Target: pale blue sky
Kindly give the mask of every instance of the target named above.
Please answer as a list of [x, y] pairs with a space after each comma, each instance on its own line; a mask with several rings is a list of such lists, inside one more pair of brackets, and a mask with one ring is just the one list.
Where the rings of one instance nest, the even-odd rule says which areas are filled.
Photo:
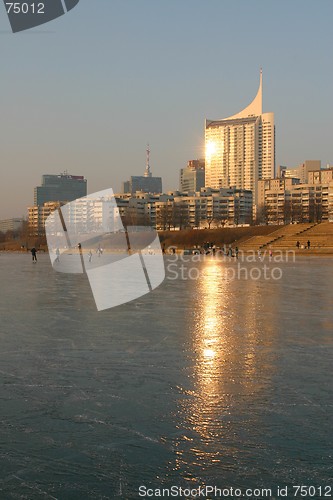
[[190, 159], [203, 156], [204, 118], [222, 118], [237, 112], [250, 102], [256, 93], [259, 79], [259, 68], [263, 66], [264, 84], [264, 111], [275, 111], [277, 164], [296, 165], [306, 159], [321, 159], [323, 164], [333, 163], [332, 139], [333, 21], [333, 2], [329, 0], [258, 1], [250, 0], [81, 0], [78, 6], [66, 15], [42, 27], [18, 34], [11, 34], [4, 7], [0, 4], [1, 82], [1, 158], [0, 219], [25, 214], [27, 206], [33, 203], [33, 187], [39, 183], [42, 173], [58, 173], [63, 170], [87, 176], [89, 192], [110, 187], [116, 191], [120, 189], [121, 181], [144, 172], [146, 142], [151, 144], [151, 166], [154, 174], [163, 176], [164, 189], [178, 188], [179, 169]]

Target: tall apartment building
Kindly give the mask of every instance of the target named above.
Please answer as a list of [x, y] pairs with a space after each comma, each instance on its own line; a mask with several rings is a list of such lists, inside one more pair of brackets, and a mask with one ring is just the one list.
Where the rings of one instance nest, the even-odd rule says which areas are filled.
[[188, 161], [187, 166], [180, 170], [180, 183], [179, 187], [181, 192], [193, 192], [198, 191], [205, 186], [205, 159], [199, 159], [197, 160], [192, 160]]
[[271, 178], [275, 176], [275, 136], [274, 113], [262, 113], [262, 72], [261, 70], [259, 87], [256, 97], [247, 107], [237, 114], [221, 120], [206, 120], [205, 131], [205, 186], [213, 188], [227, 187], [231, 186], [252, 191], [254, 203], [257, 204], [257, 186], [260, 179]]

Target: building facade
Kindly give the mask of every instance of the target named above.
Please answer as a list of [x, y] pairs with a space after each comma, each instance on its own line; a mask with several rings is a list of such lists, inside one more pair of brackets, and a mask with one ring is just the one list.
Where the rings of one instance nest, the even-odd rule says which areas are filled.
[[299, 179], [300, 183], [304, 184], [309, 182], [310, 183], [312, 182], [309, 177], [312, 171], [320, 171], [321, 167], [321, 160], [307, 160], [301, 164], [297, 167], [293, 168], [289, 168], [285, 166], [279, 166], [277, 170], [277, 177], [284, 178], [295, 178]]
[[205, 159], [201, 159], [197, 160], [190, 160], [185, 168], [180, 169], [180, 182], [179, 187], [180, 191], [185, 192], [194, 192], [198, 191], [205, 186]]
[[[116, 233], [123, 230], [118, 207], [111, 189], [91, 194], [85, 197], [74, 200], [61, 208], [61, 218], [67, 230], [71, 235], [78, 234], [82, 237], [89, 239], [93, 238], [97, 235], [103, 235], [106, 233]], [[59, 231], [58, 222], [59, 218], [49, 217], [47, 224], [47, 228], [49, 232], [55, 234]], [[54, 205], [48, 214], [45, 207], [52, 204], [46, 204], [42, 207], [37, 207], [43, 209], [43, 226], [48, 216], [61, 206], [59, 205]]]
[[69, 202], [87, 195], [87, 180], [82, 176], [69, 175], [66, 172], [58, 175], [52, 175], [48, 174], [42, 176], [41, 186], [35, 187], [34, 194], [34, 206], [41, 206], [48, 202]]
[[34, 206], [28, 207], [28, 224], [30, 235], [43, 236], [45, 233], [45, 221], [50, 214], [61, 206], [76, 199], [87, 196], [87, 180], [82, 176], [74, 176], [65, 172], [58, 175], [47, 174], [42, 176], [41, 186], [34, 187]]
[[260, 72], [260, 82], [258, 92], [251, 104], [237, 114], [221, 120], [206, 120], [205, 131], [205, 186], [213, 188], [232, 187], [239, 189], [252, 190], [254, 203], [257, 203], [257, 186], [260, 179], [273, 178], [275, 174], [275, 136], [274, 113], [262, 113], [262, 72]]
[[5, 233], [9, 231], [19, 231], [22, 227], [24, 220], [23, 218], [12, 218], [10, 219], [0, 220], [0, 231], [1, 233]]
[[47, 218], [51, 213], [59, 208], [63, 204], [60, 202], [47, 202], [42, 205], [35, 205], [31, 207], [28, 207], [28, 222], [29, 232], [31, 236], [43, 236], [45, 233], [45, 222]]
[[320, 170], [310, 171], [308, 175], [308, 182], [311, 184], [321, 184], [321, 183], [325, 184], [330, 182], [333, 181], [333, 167], [329, 167], [331, 168], [322, 169]]
[[252, 218], [252, 192], [247, 190], [239, 190], [235, 188], [223, 188], [217, 189], [203, 188], [199, 191], [191, 193], [177, 191], [154, 195], [142, 192], [138, 192], [133, 195], [127, 194], [116, 194], [115, 196], [119, 212], [125, 225], [150, 225], [159, 230], [211, 227], [221, 227], [225, 225], [251, 224]]
[[131, 176], [130, 180], [123, 182], [123, 190], [122, 188], [123, 193], [128, 193], [133, 194], [138, 191], [149, 193], [158, 193], [162, 192], [162, 177], [156, 177], [151, 175], [149, 176]]
[[[284, 179], [272, 179], [259, 181], [259, 197], [258, 222], [272, 224], [278, 224], [301, 223], [305, 222], [310, 223], [333, 220], [333, 178], [321, 181], [301, 184], [297, 178], [286, 178]], [[319, 175], [319, 171], [310, 173], [315, 180]]]

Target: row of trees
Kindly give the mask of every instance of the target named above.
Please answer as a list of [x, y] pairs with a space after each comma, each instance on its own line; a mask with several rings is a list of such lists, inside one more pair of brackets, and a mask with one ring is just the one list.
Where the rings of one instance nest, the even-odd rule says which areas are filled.
[[301, 223], [307, 223], [305, 222], [313, 223], [320, 222], [327, 217], [327, 209], [325, 210], [321, 201], [318, 201], [314, 198], [310, 198], [307, 204], [300, 202], [302, 201], [293, 202], [289, 199], [277, 205], [262, 206], [258, 209], [255, 222], [258, 224], [266, 223], [272, 223], [289, 224], [294, 222]]
[[9, 230], [5, 232], [0, 232], [0, 242], [3, 248], [7, 248], [8, 245], [12, 244], [16, 247], [27, 248], [31, 248], [32, 246], [39, 247], [46, 245], [46, 239], [45, 235], [36, 235], [32, 234], [31, 228], [29, 226], [27, 221], [23, 221], [20, 229], [13, 230]]

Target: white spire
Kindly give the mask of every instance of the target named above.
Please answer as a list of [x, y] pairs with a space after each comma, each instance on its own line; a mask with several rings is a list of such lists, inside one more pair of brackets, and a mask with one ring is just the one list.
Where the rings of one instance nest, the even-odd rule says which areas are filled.
[[256, 96], [253, 100], [248, 106], [238, 113], [234, 115], [224, 119], [227, 119], [225, 120], [240, 118], [245, 118], [251, 116], [258, 116], [262, 114], [262, 67], [260, 70], [260, 77], [259, 88], [257, 92]]

